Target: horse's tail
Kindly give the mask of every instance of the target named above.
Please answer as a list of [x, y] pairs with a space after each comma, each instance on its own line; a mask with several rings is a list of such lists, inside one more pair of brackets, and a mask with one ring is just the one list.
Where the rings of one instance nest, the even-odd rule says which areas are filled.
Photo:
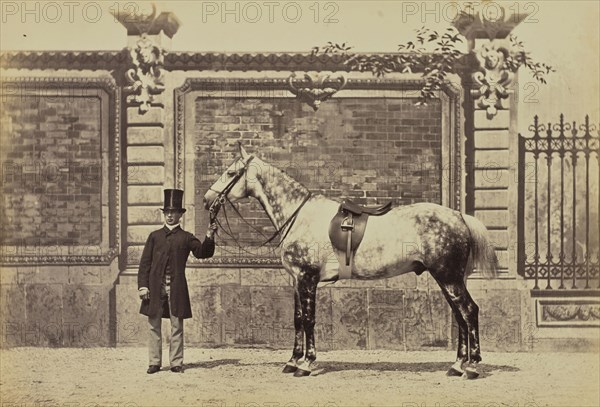
[[471, 253], [467, 267], [467, 274], [472, 273], [474, 267], [479, 271], [487, 278], [493, 278], [497, 277], [497, 264], [498, 262], [494, 246], [490, 241], [488, 231], [484, 224], [473, 216], [463, 214], [463, 218], [471, 234]]

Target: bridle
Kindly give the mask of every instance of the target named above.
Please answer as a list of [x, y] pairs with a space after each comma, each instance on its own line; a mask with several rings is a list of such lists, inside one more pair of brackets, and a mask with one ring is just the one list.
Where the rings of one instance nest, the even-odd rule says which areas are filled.
[[[239, 180], [245, 175], [247, 167], [254, 158], [255, 157], [251, 155], [245, 163], [243, 167], [239, 169], [222, 191], [211, 190], [219, 193], [209, 208], [209, 218], [211, 223], [215, 221], [219, 211], [224, 203], [228, 200], [227, 196]], [[247, 188], [247, 180], [246, 182], [246, 190]]]
[[[234, 210], [241, 219], [253, 229], [264, 237], [266, 237], [263, 233], [247, 221], [229, 199], [228, 194], [243, 176], [245, 179], [245, 189], [247, 192], [247, 180], [245, 176], [247, 168], [250, 163], [255, 157], [251, 155], [245, 163], [243, 167], [239, 169], [222, 191], [210, 190], [219, 193], [209, 208], [209, 215], [210, 223], [218, 224], [223, 231], [224, 229], [217, 218], [218, 213], [225, 202], [229, 202]], [[276, 230], [274, 234], [258, 247], [262, 247], [274, 240], [277, 236], [281, 235], [282, 231], [288, 227], [276, 248], [281, 244], [291, 230], [298, 214], [304, 205], [311, 198], [312, 194], [309, 190], [307, 195], [298, 207], [288, 219]], [[236, 243], [240, 248], [242, 246], [232, 233], [226, 232]], [[225, 215], [226, 222], [230, 231], [231, 229], [227, 216]]]

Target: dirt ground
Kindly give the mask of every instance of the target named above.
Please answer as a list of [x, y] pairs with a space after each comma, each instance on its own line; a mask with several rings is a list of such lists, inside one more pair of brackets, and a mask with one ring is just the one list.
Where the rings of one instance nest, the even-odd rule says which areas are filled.
[[[158, 374], [146, 375], [147, 353], [146, 348], [105, 348], [71, 349], [17, 348], [1, 351], [0, 390], [2, 407], [91, 406], [139, 407], [147, 406], [258, 407], [292, 407], [301, 406], [324, 407], [361, 406], [439, 407], [446, 406], [492, 407], [509, 406], [600, 406], [600, 363], [598, 354], [584, 353], [485, 353], [480, 378], [473, 380], [444, 376], [453, 359], [453, 352], [347, 351], [322, 352], [318, 354], [318, 365], [311, 377], [297, 378], [280, 372], [291, 352], [259, 349], [203, 349], [185, 348], [185, 372], [181, 374], [172, 373], [165, 367]], [[166, 362], [168, 350], [162, 355]]]

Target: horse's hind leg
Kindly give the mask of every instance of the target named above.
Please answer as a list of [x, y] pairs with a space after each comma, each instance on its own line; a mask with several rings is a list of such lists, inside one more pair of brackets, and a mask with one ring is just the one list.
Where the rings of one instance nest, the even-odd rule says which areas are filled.
[[294, 306], [295, 304], [294, 313], [295, 341], [294, 342], [293, 354], [290, 360], [286, 364], [283, 370], [283, 373], [292, 373], [296, 372], [299, 364], [299, 360], [302, 358], [304, 351], [304, 332], [302, 316], [302, 310], [299, 292], [297, 286], [294, 289], [294, 299], [295, 297]]
[[302, 311], [302, 321], [306, 342], [306, 351], [303, 363], [299, 365], [294, 375], [298, 377], [310, 375], [313, 363], [316, 359], [316, 348], [315, 344], [314, 331], [316, 312], [316, 296], [317, 286], [319, 279], [319, 273], [308, 270], [303, 270], [298, 277], [298, 290]]
[[467, 326], [460, 312], [448, 294], [448, 293], [440, 283], [440, 286], [445, 297], [450, 306], [458, 326], [458, 341], [457, 358], [454, 364], [450, 368], [447, 373], [448, 376], [462, 376], [464, 372], [463, 367], [468, 358], [467, 351], [467, 345], [468, 341], [467, 336]]
[[463, 346], [466, 338], [466, 353], [468, 361], [464, 375], [470, 379], [478, 377], [477, 368], [477, 363], [481, 361], [479, 337], [478, 316], [479, 308], [473, 300], [467, 290], [463, 280], [448, 282], [436, 278], [444, 294], [459, 312], [466, 326], [466, 335], [459, 333], [459, 347], [458, 356], [462, 356], [460, 342], [462, 336]]

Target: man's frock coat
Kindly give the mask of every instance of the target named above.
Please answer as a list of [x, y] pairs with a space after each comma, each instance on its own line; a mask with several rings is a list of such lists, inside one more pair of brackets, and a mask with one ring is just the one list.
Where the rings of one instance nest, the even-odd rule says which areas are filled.
[[[214, 240], [208, 237], [202, 242], [191, 233], [184, 231], [178, 226], [171, 231], [166, 226], [151, 233], [146, 242], [141, 259], [138, 274], [138, 288], [147, 287], [150, 293], [149, 300], [143, 300], [140, 309], [141, 314], [154, 317], [160, 313], [163, 318], [169, 318], [169, 311], [174, 316], [186, 319], [192, 317], [189, 294], [185, 272], [185, 267], [190, 251], [197, 258], [209, 258], [214, 254], [215, 246]], [[167, 264], [169, 265], [171, 275], [170, 302], [161, 300], [161, 287]]]

